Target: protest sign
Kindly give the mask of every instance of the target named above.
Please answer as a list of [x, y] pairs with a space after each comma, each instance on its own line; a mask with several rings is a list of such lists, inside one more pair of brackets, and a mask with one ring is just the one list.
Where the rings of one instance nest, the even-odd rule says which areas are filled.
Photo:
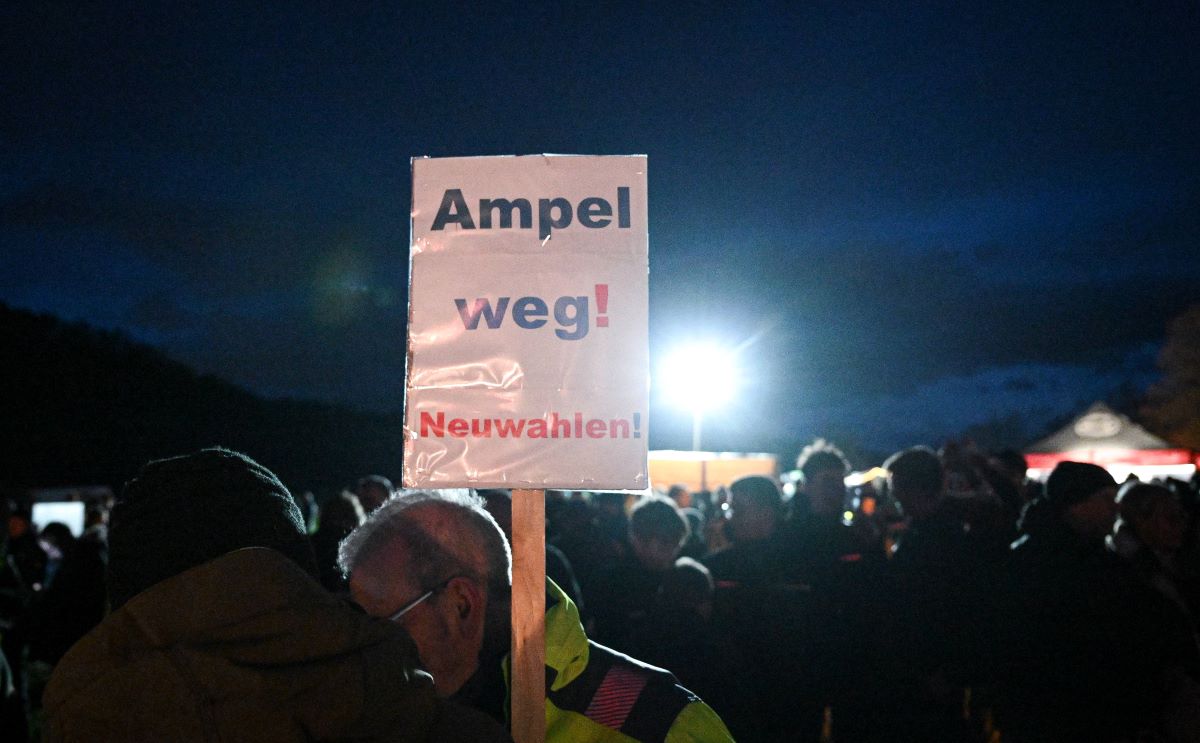
[[648, 272], [646, 157], [529, 156], [414, 159], [408, 360], [406, 378], [404, 483], [411, 487], [474, 487], [608, 489], [647, 488]]

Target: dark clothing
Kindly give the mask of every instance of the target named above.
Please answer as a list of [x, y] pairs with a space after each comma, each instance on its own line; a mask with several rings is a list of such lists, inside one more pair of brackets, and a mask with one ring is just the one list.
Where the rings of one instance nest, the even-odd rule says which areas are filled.
[[51, 585], [44, 591], [32, 608], [30, 651], [31, 658], [55, 665], [73, 644], [101, 622], [106, 610], [105, 571], [108, 559], [106, 530], [104, 526], [93, 526], [69, 547]]
[[628, 652], [646, 663], [671, 670], [681, 684], [699, 695], [720, 714], [735, 739], [743, 743], [764, 740], [764, 724], [765, 710], [760, 709], [753, 682], [754, 671], [739, 650], [727, 637], [715, 631], [710, 622], [698, 614], [681, 609], [654, 608], [630, 634], [627, 644]]
[[849, 565], [878, 562], [885, 557], [876, 534], [862, 527], [848, 525], [842, 521], [841, 515], [809, 515], [786, 522], [781, 534], [792, 581], [812, 586], [831, 586], [840, 582]]
[[24, 741], [28, 738], [25, 710], [18, 695], [16, 681], [2, 649], [0, 649], [0, 729], [14, 740]]
[[853, 740], [968, 740], [969, 732], [962, 718], [964, 690], [978, 674], [982, 658], [981, 603], [987, 584], [982, 575], [983, 560], [953, 511], [942, 507], [926, 520], [911, 523], [898, 540], [893, 557], [870, 567], [856, 595], [857, 605], [845, 612], [853, 645], [847, 647], [848, 667], [858, 668], [833, 713], [838, 736]]
[[545, 549], [546, 557], [546, 575], [558, 585], [576, 605], [585, 621], [590, 616], [582, 594], [579, 582], [575, 574], [572, 564], [563, 551], [551, 544], [547, 544]]
[[45, 581], [49, 557], [32, 531], [28, 531], [20, 537], [8, 540], [7, 547], [7, 558], [10, 562], [11, 568], [15, 571], [24, 587], [31, 591], [40, 590]]
[[736, 542], [729, 547], [706, 557], [702, 562], [709, 569], [717, 586], [747, 586], [780, 583], [789, 581], [790, 566], [787, 561], [786, 546], [778, 536], [768, 539], [745, 542]]
[[505, 675], [508, 658], [508, 649], [489, 658], [481, 656], [479, 668], [450, 699], [457, 704], [479, 710], [506, 727], [509, 725], [508, 714], [508, 683]]
[[550, 538], [554, 546], [562, 551], [571, 566], [581, 592], [590, 607], [593, 586], [600, 575], [607, 567], [631, 552], [624, 531], [626, 527], [623, 522], [619, 530], [613, 526], [614, 518], [602, 519], [587, 504], [580, 502], [568, 502], [554, 509], [555, 534]]
[[704, 530], [705, 520], [701, 511], [695, 507], [680, 508], [680, 513], [684, 516], [689, 525], [689, 532], [679, 552], [679, 557], [689, 557], [698, 561], [704, 557], [707, 551], [707, 546], [704, 539]]
[[21, 537], [0, 542], [0, 650], [6, 658], [12, 683], [15, 687], [13, 696], [6, 703], [9, 718], [13, 720], [13, 726], [9, 732], [17, 739], [28, 737], [26, 714], [30, 704], [29, 677], [27, 663], [30, 622], [29, 609], [37, 597], [45, 577], [48, 558], [31, 531]]
[[1152, 622], [1169, 652], [1160, 675], [1157, 729], [1163, 731], [1167, 740], [1194, 740], [1200, 737], [1200, 633], [1189, 597], [1189, 589], [1194, 589], [1175, 567], [1170, 558], [1163, 558], [1138, 543], [1119, 552], [1147, 594], [1144, 610], [1153, 617]]
[[1000, 707], [997, 721], [1007, 741], [1062, 740], [1113, 741], [1131, 739], [1154, 724], [1164, 668], [1174, 652], [1152, 609], [1158, 602], [1125, 565], [1100, 542], [1083, 540], [1058, 521], [1040, 522], [1034, 532], [1015, 542], [1008, 568], [1012, 580], [1001, 620], [999, 643], [1005, 650], [1000, 667]]
[[646, 621], [656, 602], [657, 593], [665, 574], [648, 571], [635, 556], [627, 555], [600, 572], [593, 587], [591, 604], [595, 621], [594, 637], [597, 641], [623, 651], [629, 651], [629, 639]]
[[336, 527], [330, 527], [323, 525], [311, 537], [312, 545], [321, 584], [330, 592], [340, 596], [345, 596], [349, 594], [348, 581], [338, 564], [338, 549], [340, 543], [354, 528]]
[[1174, 644], [1180, 648], [1178, 659], [1180, 668], [1200, 684], [1200, 628], [1195, 611], [1196, 586], [1185, 578], [1169, 559], [1162, 559], [1146, 547], [1138, 545], [1124, 551], [1122, 557], [1142, 586], [1154, 592], [1162, 619], [1160, 626], [1161, 631], [1175, 633]]
[[288, 557], [267, 548], [240, 549], [161, 581], [131, 599], [73, 647], [59, 663], [44, 694], [47, 741], [156, 741], [469, 740], [505, 740], [502, 729], [476, 712], [449, 708], [435, 697], [431, 678], [417, 668], [417, 651], [411, 639], [394, 623], [372, 619], [334, 599]]
[[788, 542], [786, 530], [767, 540], [737, 543], [704, 559], [716, 583], [713, 623], [717, 635], [734, 644], [743, 663], [754, 670], [743, 684], [755, 708], [764, 711], [748, 740], [777, 741], [816, 741], [820, 738], [823, 710], [828, 701], [828, 673], [845, 669], [845, 658], [837, 651], [845, 645], [836, 625], [836, 615], [827, 602], [829, 594], [817, 591], [798, 574], [793, 543]]

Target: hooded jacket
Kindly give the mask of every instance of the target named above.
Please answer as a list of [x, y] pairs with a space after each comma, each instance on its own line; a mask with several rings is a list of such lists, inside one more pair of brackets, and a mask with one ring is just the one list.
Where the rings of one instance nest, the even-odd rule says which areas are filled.
[[[47, 741], [218, 741], [399, 740], [412, 741], [465, 739], [448, 729], [429, 676], [417, 668], [417, 652], [410, 638], [394, 625], [369, 618], [334, 599], [285, 555], [267, 548], [240, 549], [165, 580], [136, 595], [77, 643], [58, 665], [44, 693]], [[503, 739], [483, 734], [481, 740]]]

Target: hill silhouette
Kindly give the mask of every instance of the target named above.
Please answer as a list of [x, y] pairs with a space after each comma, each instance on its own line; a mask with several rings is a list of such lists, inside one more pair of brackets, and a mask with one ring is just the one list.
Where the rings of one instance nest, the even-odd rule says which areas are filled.
[[402, 418], [309, 401], [265, 399], [212, 376], [200, 374], [151, 347], [133, 341], [121, 334], [0, 305], [0, 410], [0, 437], [5, 455], [0, 460], [0, 486], [16, 487], [106, 484], [116, 489], [148, 460], [218, 445], [244, 452], [276, 472], [294, 493], [309, 489], [325, 494], [371, 472], [398, 479], [402, 454]]

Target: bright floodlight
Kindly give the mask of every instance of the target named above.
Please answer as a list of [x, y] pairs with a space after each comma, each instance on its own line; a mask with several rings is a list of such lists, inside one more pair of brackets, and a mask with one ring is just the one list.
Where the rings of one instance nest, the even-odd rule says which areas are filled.
[[655, 383], [663, 392], [666, 399], [677, 406], [697, 413], [717, 408], [731, 400], [737, 387], [738, 375], [735, 360], [735, 351], [712, 344], [704, 344], [679, 349], [667, 357], [660, 366], [659, 377]]

